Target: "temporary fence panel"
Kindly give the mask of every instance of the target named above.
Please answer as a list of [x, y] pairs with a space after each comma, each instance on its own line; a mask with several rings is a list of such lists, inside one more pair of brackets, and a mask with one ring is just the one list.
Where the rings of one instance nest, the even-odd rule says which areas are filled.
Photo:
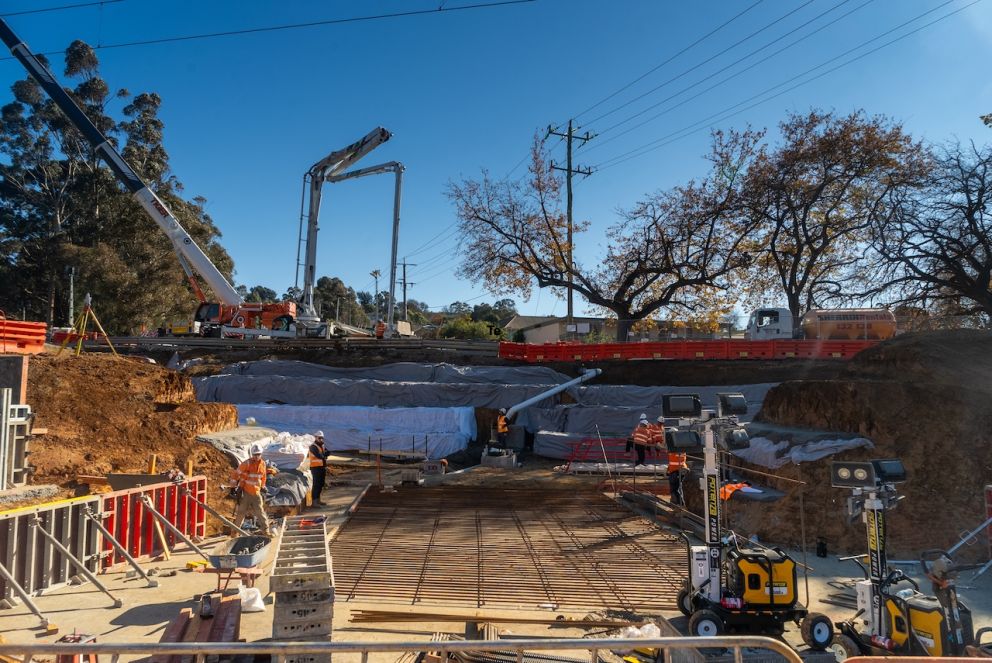
[[7, 388], [0, 390], [0, 490], [6, 489], [26, 484], [28, 471], [27, 457], [33, 416], [29, 405], [12, 405], [12, 390]]
[[[99, 496], [88, 496], [0, 512], [0, 561], [23, 589], [31, 594], [66, 584], [76, 572], [69, 559], [54, 547], [32, 524], [36, 517], [42, 522], [38, 525], [51, 534], [92, 571], [98, 570], [100, 553], [99, 534], [85, 514], [85, 509], [99, 510]], [[5, 579], [0, 578], [0, 598], [9, 599], [15, 594]]]
[[[985, 493], [986, 513], [988, 518], [992, 518], [992, 485], [985, 485]], [[992, 525], [987, 530], [987, 536], [989, 552], [989, 558], [992, 559]]]
[[43, 352], [47, 327], [45, 323], [37, 322], [27, 322], [9, 319], [0, 311], [0, 354], [37, 354]]
[[[155, 519], [144, 506], [141, 497], [146, 495], [151, 499], [155, 509], [164, 516], [188, 537], [201, 537], [205, 535], [206, 510], [196, 500], [206, 502], [206, 479], [203, 475], [187, 479], [184, 483], [160, 483], [107, 493], [100, 495], [104, 517], [104, 525], [118, 542], [135, 558], [153, 557], [163, 552], [161, 541], [155, 526]], [[103, 541], [102, 549], [106, 554], [103, 566], [108, 567], [125, 561], [109, 541]], [[162, 529], [169, 547], [175, 545], [179, 539], [173, 533]], [[184, 494], [181, 487], [187, 487], [195, 500]]]
[[833, 340], [790, 340], [752, 341], [736, 339], [720, 339], [592, 344], [570, 342], [531, 344], [500, 342], [499, 357], [532, 363], [560, 361], [670, 360], [848, 359], [879, 341], [869, 340], [849, 341]]

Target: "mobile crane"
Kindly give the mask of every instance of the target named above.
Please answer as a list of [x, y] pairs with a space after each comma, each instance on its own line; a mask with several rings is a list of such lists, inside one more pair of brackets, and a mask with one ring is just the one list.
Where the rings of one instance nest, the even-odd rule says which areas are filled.
[[[177, 334], [195, 334], [207, 336], [220, 336], [227, 331], [244, 335], [295, 336], [295, 302], [267, 303], [247, 303], [210, 260], [162, 201], [126, 162], [100, 130], [95, 126], [61, 86], [48, 68], [43, 65], [4, 20], [0, 19], [0, 38], [33, 79], [41, 86], [74, 126], [78, 129], [146, 212], [168, 237], [200, 303], [190, 324], [181, 329], [172, 330]], [[196, 282], [194, 272], [200, 275], [217, 298], [217, 302], [209, 302]]]

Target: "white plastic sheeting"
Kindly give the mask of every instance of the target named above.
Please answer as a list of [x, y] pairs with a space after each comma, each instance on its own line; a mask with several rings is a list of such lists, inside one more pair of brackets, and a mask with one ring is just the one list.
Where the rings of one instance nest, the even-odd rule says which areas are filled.
[[788, 464], [798, 464], [822, 459], [842, 451], [864, 447], [871, 449], [875, 446], [869, 439], [861, 437], [842, 439], [826, 439], [808, 442], [796, 445], [787, 440], [774, 441], [763, 437], [751, 438], [749, 448], [733, 450], [732, 454], [748, 462], [769, 468], [776, 469]]
[[402, 362], [373, 367], [343, 368], [290, 360], [264, 360], [251, 362], [240, 362], [226, 366], [221, 372], [225, 374], [259, 376], [276, 375], [290, 377], [312, 377], [328, 379], [358, 379], [394, 382], [440, 383], [529, 384], [559, 384], [568, 381], [569, 377], [547, 367], [537, 366], [510, 367], [502, 366], [459, 366], [443, 363], [432, 364], [424, 363]]
[[338, 451], [363, 449], [416, 452], [424, 453], [429, 458], [440, 458], [464, 449], [471, 440], [477, 437], [476, 425], [473, 408], [466, 407], [456, 408], [384, 408], [370, 407], [259, 405], [237, 404], [239, 420], [243, 422], [252, 416], [259, 425], [302, 434], [308, 445], [312, 442], [312, 433], [319, 429], [325, 433], [325, 448]]

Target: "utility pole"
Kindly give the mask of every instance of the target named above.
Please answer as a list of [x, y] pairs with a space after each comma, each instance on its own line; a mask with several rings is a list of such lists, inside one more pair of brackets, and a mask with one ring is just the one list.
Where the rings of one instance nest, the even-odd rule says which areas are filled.
[[403, 290], [403, 320], [408, 321], [407, 289], [408, 286], [416, 285], [412, 282], [408, 282], [406, 271], [407, 266], [416, 266], [416, 264], [408, 263], [407, 264], [406, 259], [404, 256], [404, 261], [401, 263], [402, 267], [402, 277], [401, 281]]
[[375, 290], [373, 300], [375, 308], [375, 312], [376, 324], [380, 320], [378, 298], [379, 291], [378, 280], [381, 275], [381, 271], [378, 268], [370, 272], [370, 276], [374, 277], [375, 287], [374, 285]]
[[548, 125], [547, 137], [554, 136], [565, 138], [566, 142], [566, 167], [557, 166], [552, 160], [550, 165], [551, 169], [566, 172], [566, 183], [567, 249], [568, 253], [567, 258], [568, 281], [567, 294], [567, 325], [573, 324], [574, 309], [573, 304], [573, 270], [574, 266], [573, 253], [573, 199], [572, 180], [574, 173], [588, 176], [592, 174], [592, 168], [573, 167], [573, 140], [581, 140], [583, 144], [595, 137], [588, 132], [580, 136], [574, 133], [573, 121], [571, 118], [568, 123], [567, 132], [563, 133], [554, 130], [552, 126]]

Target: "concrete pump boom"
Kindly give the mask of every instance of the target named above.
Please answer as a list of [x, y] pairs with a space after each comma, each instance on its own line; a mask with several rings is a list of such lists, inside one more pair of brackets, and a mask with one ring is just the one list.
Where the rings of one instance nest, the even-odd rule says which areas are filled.
[[381, 144], [389, 140], [392, 134], [385, 129], [380, 127], [373, 130], [360, 140], [340, 150], [335, 151], [313, 165], [305, 175], [305, 179], [309, 184], [309, 205], [307, 215], [307, 228], [304, 270], [304, 283], [300, 301], [301, 307], [297, 317], [302, 322], [315, 322], [319, 320], [313, 302], [313, 292], [315, 281], [318, 218], [323, 184], [344, 171]]
[[[95, 126], [55, 79], [53, 75], [35, 56], [23, 41], [19, 39], [4, 20], [0, 18], [0, 37], [28, 73], [45, 91], [70, 121], [84, 136], [147, 213], [169, 238], [179, 256], [189, 263], [183, 266], [188, 275], [188, 268], [192, 267], [210, 287], [220, 302], [229, 306], [240, 306], [244, 300], [210, 260], [160, 199], [125, 161], [108, 140]], [[198, 298], [203, 296], [198, 292]]]

